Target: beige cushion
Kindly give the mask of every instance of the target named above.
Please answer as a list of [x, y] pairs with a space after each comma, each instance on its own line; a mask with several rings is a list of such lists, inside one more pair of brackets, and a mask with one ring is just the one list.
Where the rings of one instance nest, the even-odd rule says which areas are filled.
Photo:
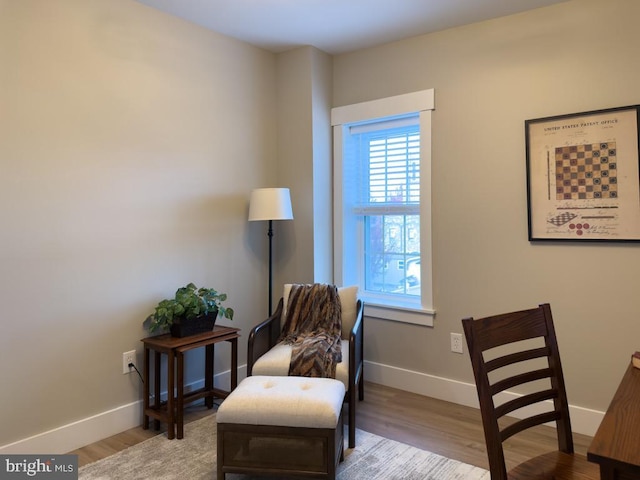
[[[348, 286], [346, 287], [338, 287], [338, 293], [341, 301], [342, 311], [342, 337], [344, 340], [348, 340], [351, 331], [355, 323], [357, 314], [357, 304], [358, 286]], [[286, 314], [288, 299], [291, 290], [292, 284], [285, 284], [283, 294], [283, 319]]]
[[345, 389], [342, 383], [334, 379], [284, 376], [280, 377], [258, 376], [253, 375], [244, 379], [221, 404], [216, 413], [216, 423], [287, 426], [313, 428], [336, 428], [344, 399]]
[[[289, 371], [292, 351], [292, 346], [280, 342], [259, 358], [255, 363], [252, 370], [252, 375], [269, 376], [287, 376]], [[348, 391], [349, 365], [349, 342], [342, 339], [342, 361], [336, 365], [336, 380], [339, 380]]]

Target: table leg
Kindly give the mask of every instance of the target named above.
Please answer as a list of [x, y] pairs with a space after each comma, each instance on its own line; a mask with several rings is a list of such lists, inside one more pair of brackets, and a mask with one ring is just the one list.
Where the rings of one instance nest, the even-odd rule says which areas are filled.
[[[154, 355], [154, 409], [159, 410], [161, 406], [161, 353], [155, 350]], [[160, 429], [160, 419], [154, 419], [154, 427], [155, 431]]]
[[143, 400], [144, 404], [143, 409], [143, 429], [146, 430], [149, 428], [149, 415], [146, 413], [150, 406], [149, 397], [150, 392], [149, 385], [150, 361], [149, 357], [150, 355], [150, 349], [145, 346], [144, 351], [144, 361], [143, 380], [144, 388], [143, 386], [144, 394], [143, 392], [144, 397]]
[[207, 345], [205, 348], [205, 391], [207, 395], [205, 397], [205, 404], [208, 409], [213, 408], [214, 402], [213, 387], [214, 389], [214, 345]]
[[619, 477], [616, 475], [615, 468], [611, 465], [607, 463], [607, 464], [600, 463], [600, 476], [601, 480], [614, 480]]
[[179, 351], [176, 353], [177, 361], [177, 386], [176, 384], [177, 392], [176, 421], [177, 439], [182, 439], [184, 435], [184, 430], [183, 426], [184, 418], [183, 412], [184, 406], [184, 353]]
[[170, 349], [168, 353], [167, 371], [168, 373], [167, 402], [167, 435], [168, 439], [175, 439], [175, 407], [174, 403], [175, 397], [175, 383], [174, 379], [175, 371], [175, 354], [173, 349]]

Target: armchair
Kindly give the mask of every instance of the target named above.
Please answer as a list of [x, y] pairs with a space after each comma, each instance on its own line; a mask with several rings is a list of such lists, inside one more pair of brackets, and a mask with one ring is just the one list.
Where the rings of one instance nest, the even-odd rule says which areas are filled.
[[[364, 399], [363, 368], [363, 302], [357, 298], [357, 286], [338, 288], [342, 309], [342, 361], [336, 367], [336, 379], [341, 381], [346, 387], [345, 401], [348, 405], [349, 442], [349, 448], [355, 447], [355, 433], [356, 401]], [[247, 375], [288, 376], [292, 347], [278, 341], [284, 321], [286, 307], [291, 285], [285, 285], [283, 297], [279, 302], [275, 312], [267, 319], [254, 327], [249, 334], [248, 345]]]

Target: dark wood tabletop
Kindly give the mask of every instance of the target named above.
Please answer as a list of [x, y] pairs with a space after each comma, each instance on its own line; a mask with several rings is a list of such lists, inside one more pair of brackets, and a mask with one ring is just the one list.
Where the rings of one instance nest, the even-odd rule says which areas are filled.
[[640, 479], [640, 369], [634, 368], [630, 363], [592, 442], [587, 453], [588, 459], [600, 465], [602, 479]]
[[156, 348], [164, 349], [168, 348], [173, 349], [196, 343], [200, 341], [206, 341], [215, 338], [223, 342], [224, 338], [217, 338], [219, 337], [234, 336], [238, 337], [240, 329], [226, 326], [215, 325], [212, 331], [202, 333], [185, 337], [174, 337], [170, 334], [166, 334], [148, 337], [141, 340], [145, 344], [150, 346], [155, 349]]

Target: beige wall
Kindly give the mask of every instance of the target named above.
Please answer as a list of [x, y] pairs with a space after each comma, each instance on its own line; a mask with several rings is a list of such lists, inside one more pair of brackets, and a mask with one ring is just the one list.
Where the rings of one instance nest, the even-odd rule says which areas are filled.
[[[0, 446], [139, 400], [142, 392], [137, 375], [121, 375], [122, 353], [136, 348], [141, 366], [142, 322], [158, 301], [190, 281], [229, 293], [229, 305], [236, 309], [235, 325], [246, 331], [266, 313], [266, 241], [261, 224], [246, 222], [248, 195], [252, 188], [274, 185], [276, 155], [276, 62], [273, 54], [195, 26], [129, 0], [0, 0], [0, 337]], [[228, 369], [228, 353], [222, 348], [216, 372]], [[191, 368], [189, 379], [202, 377], [202, 368]], [[240, 341], [240, 360], [246, 359], [246, 341]]]
[[524, 119], [640, 103], [640, 63], [638, 59], [640, 3], [635, 0], [576, 0], [543, 9], [445, 31], [336, 57], [334, 61], [334, 107], [434, 87], [437, 107], [433, 115], [433, 214], [435, 326], [430, 329], [369, 319], [367, 326], [367, 360], [444, 378], [473, 382], [468, 356], [449, 352], [449, 332], [462, 332], [460, 319], [535, 306], [543, 301], [552, 303], [570, 401], [575, 406], [605, 410], [632, 354], [640, 348], [639, 246], [635, 244], [530, 243], [527, 239], [527, 205], [525, 179]]
[[[278, 262], [279, 267], [274, 273], [274, 308], [282, 294], [282, 284], [296, 282], [313, 282], [313, 154], [311, 146], [313, 141], [311, 96], [312, 90], [311, 47], [302, 47], [277, 56], [277, 96], [278, 144], [277, 177], [280, 186], [290, 187], [294, 220], [274, 222], [274, 261]], [[308, 253], [305, 255], [294, 255], [299, 250]]]
[[333, 281], [332, 266], [332, 216], [331, 211], [332, 177], [330, 113], [332, 73], [332, 57], [313, 47], [301, 47], [277, 55], [278, 101], [278, 149], [277, 172], [279, 185], [291, 188], [294, 221], [274, 222], [274, 262], [278, 263], [274, 276], [274, 308], [282, 294], [281, 287], [284, 283], [303, 282], [329, 282]]
[[313, 213], [314, 249], [314, 282], [332, 282], [334, 277], [333, 272], [333, 212], [332, 203], [333, 187], [332, 131], [330, 119], [332, 92], [332, 57], [317, 49], [313, 49], [312, 64], [313, 78], [312, 101], [313, 143], [313, 179], [314, 189], [313, 193], [314, 205]]

